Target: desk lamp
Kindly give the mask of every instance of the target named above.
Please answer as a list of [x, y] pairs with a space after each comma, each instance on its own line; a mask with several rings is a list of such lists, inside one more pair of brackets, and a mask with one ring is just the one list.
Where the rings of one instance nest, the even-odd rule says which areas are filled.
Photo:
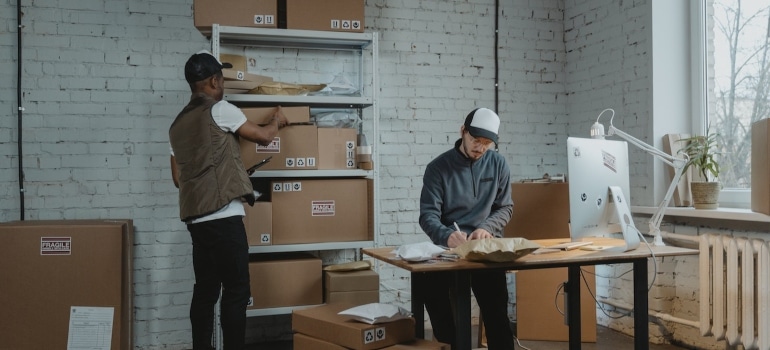
[[[649, 227], [649, 234], [654, 236], [653, 244], [656, 246], [665, 246], [661, 236], [660, 225], [666, 209], [669, 204], [682, 175], [682, 170], [690, 158], [685, 153], [678, 157], [668, 154], [616, 128], [612, 123], [615, 113], [613, 109], [609, 108], [603, 110], [599, 115], [596, 122], [592, 126], [590, 130], [590, 134], [592, 138], [603, 139], [607, 136], [616, 135], [621, 138], [652, 155], [674, 168], [675, 172], [671, 183], [663, 199], [650, 219], [648, 223]], [[609, 110], [612, 114], [607, 134], [604, 134], [604, 126], [599, 121], [600, 117]]]

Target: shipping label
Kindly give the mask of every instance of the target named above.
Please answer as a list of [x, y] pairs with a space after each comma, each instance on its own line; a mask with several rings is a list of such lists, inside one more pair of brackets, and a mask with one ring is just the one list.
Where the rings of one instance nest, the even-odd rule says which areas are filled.
[[256, 153], [280, 153], [281, 146], [281, 142], [280, 137], [275, 137], [272, 142], [268, 145], [266, 146], [262, 146], [258, 144], [256, 144]]
[[335, 200], [312, 200], [311, 205], [312, 211], [311, 216], [335, 216]]
[[71, 237], [41, 237], [40, 252], [41, 255], [71, 255]]

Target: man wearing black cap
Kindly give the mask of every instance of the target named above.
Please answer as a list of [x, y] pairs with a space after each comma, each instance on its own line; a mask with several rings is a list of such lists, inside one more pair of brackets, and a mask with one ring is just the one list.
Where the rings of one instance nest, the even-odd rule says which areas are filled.
[[213, 349], [212, 344], [215, 305], [222, 290], [221, 316], [224, 350], [243, 350], [245, 339], [246, 308], [250, 295], [248, 260], [248, 244], [242, 218], [245, 214], [242, 201], [252, 204], [255, 199], [252, 186], [240, 157], [239, 136], [261, 145], [268, 145], [287, 122], [279, 108], [270, 123], [263, 126], [248, 121], [240, 109], [223, 100], [224, 91], [222, 69], [233, 67], [228, 63], [222, 63], [205, 50], [191, 56], [185, 64], [185, 77], [192, 91], [190, 102], [177, 116], [169, 130], [172, 178], [179, 189], [180, 217], [187, 225], [193, 244], [193, 267], [196, 280], [190, 310], [194, 349]]
[[[510, 183], [510, 170], [504, 157], [496, 152], [486, 152], [497, 144], [500, 119], [496, 113], [486, 108], [477, 108], [469, 113], [460, 129], [461, 137], [455, 144], [454, 148], [440, 155], [428, 164], [425, 171], [420, 201], [420, 226], [435, 244], [452, 248], [456, 247], [469, 240], [502, 237], [504, 227], [511, 218], [513, 206]], [[505, 272], [489, 270], [471, 273], [471, 286], [486, 326], [488, 346], [490, 350], [514, 350], [514, 343], [507, 313], [508, 295]], [[435, 340], [451, 344], [455, 350], [455, 327], [449, 290], [452, 279], [449, 273], [431, 273], [425, 275], [425, 283], [436, 292], [425, 298], [425, 305], [429, 315]]]

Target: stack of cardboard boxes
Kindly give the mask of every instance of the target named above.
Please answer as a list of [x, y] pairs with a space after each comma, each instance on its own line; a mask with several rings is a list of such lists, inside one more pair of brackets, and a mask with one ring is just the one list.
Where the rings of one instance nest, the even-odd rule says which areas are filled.
[[[309, 107], [303, 106], [282, 107], [290, 125], [282, 128], [269, 146], [263, 146], [241, 139], [240, 144], [241, 158], [247, 168], [270, 157], [270, 161], [255, 171], [276, 170], [293, 170], [298, 176], [290, 178], [254, 178], [255, 187], [262, 194], [253, 206], [245, 205], [246, 215], [244, 219], [249, 245], [280, 245], [358, 241], [371, 241], [373, 237], [372, 210], [372, 180], [364, 178], [302, 178], [302, 170], [331, 169], [345, 170], [355, 168], [356, 130], [347, 128], [319, 128], [310, 122]], [[322, 304], [323, 300], [321, 261], [313, 256], [285, 254], [256, 254], [250, 265], [250, 273], [253, 277], [252, 293], [256, 298], [249, 308], [266, 308]], [[330, 287], [328, 297], [362, 303], [379, 301], [379, 284], [376, 272], [362, 272], [351, 275], [329, 275], [326, 285]], [[258, 124], [268, 123], [278, 107], [242, 108], [248, 119]]]
[[[318, 128], [309, 122], [309, 107], [284, 107], [283, 111], [291, 125], [280, 130], [278, 135], [269, 146], [261, 146], [241, 139], [241, 158], [247, 168], [271, 156], [271, 161], [256, 170], [297, 170], [297, 178], [259, 179], [264, 181], [254, 185], [262, 195], [253, 207], [246, 207], [245, 223], [250, 245], [267, 245], [359, 241], [373, 240], [372, 207], [370, 199], [372, 195], [373, 185], [371, 179], [359, 178], [302, 178], [302, 170], [319, 169], [355, 169], [356, 130], [345, 128]], [[259, 124], [267, 122], [273, 115], [275, 107], [265, 108], [242, 108], [248, 119]]]
[[[560, 310], [566, 310], [564, 303], [567, 297], [557, 300], [558, 310], [554, 304], [554, 295], [542, 291], [556, 291], [562, 283], [567, 282], [567, 268], [544, 269], [516, 271], [516, 287], [517, 337], [522, 340], [568, 341], [569, 329], [565, 324]], [[539, 239], [570, 238], [569, 224], [570, 216], [568, 183], [544, 182], [527, 182], [525, 183], [512, 183], [512, 196], [514, 203], [514, 209], [512, 217], [505, 229], [505, 237], [522, 237], [533, 240]], [[581, 283], [581, 339], [585, 342], [596, 342], [596, 314], [595, 305], [586, 285], [595, 286], [594, 266], [582, 267], [589, 272], [585, 274], [586, 283]]]
[[392, 350], [447, 350], [451, 348], [446, 344], [415, 338], [415, 322], [413, 318], [407, 318], [385, 323], [373, 324], [363, 323], [346, 316], [337, 314], [356, 305], [351, 303], [334, 303], [322, 306], [294, 311], [292, 315], [292, 327], [294, 331], [293, 349], [298, 350], [373, 350], [377, 349]]
[[194, 22], [196, 27], [203, 31], [209, 30], [214, 23], [231, 26], [312, 30], [351, 32], [363, 32], [364, 24], [364, 0], [327, 0], [323, 1], [311, 0], [194, 0]]

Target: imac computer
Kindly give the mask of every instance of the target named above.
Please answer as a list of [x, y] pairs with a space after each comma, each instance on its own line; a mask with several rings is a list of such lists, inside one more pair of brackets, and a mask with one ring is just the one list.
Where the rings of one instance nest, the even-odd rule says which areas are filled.
[[591, 237], [610, 236], [616, 233], [622, 233], [625, 242], [624, 246], [612, 247], [606, 249], [618, 251], [626, 251], [635, 249], [641, 244], [630, 211], [630, 196], [628, 147], [625, 141], [569, 137], [567, 141], [568, 177], [570, 216], [570, 235], [573, 242], [591, 241]]

